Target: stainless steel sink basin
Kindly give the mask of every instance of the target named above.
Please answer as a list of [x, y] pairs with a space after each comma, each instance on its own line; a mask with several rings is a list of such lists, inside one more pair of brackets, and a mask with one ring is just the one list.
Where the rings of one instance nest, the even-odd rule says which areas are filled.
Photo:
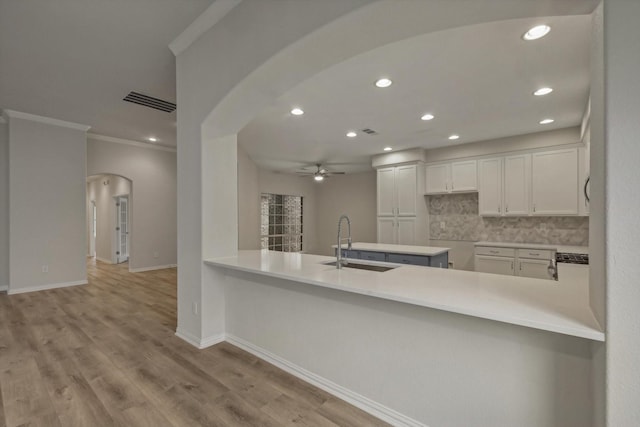
[[[343, 268], [349, 268], [365, 270], [372, 271], [381, 272], [385, 272], [396, 268], [398, 267], [392, 266], [393, 267], [388, 266], [376, 265], [359, 263], [350, 261], [349, 263], [343, 266]], [[325, 263], [325, 265], [336, 266], [336, 262], [334, 261], [332, 262]]]

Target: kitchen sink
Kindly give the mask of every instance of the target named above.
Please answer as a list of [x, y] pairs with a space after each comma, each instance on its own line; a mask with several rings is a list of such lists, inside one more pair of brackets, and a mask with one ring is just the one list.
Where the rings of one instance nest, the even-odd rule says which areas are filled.
[[[368, 264], [354, 262], [348, 261], [350, 262], [342, 267], [345, 268], [349, 268], [365, 270], [372, 271], [381, 272], [385, 272], [397, 268], [396, 266], [388, 266]], [[336, 261], [332, 262], [328, 262], [324, 265], [336, 266]]]

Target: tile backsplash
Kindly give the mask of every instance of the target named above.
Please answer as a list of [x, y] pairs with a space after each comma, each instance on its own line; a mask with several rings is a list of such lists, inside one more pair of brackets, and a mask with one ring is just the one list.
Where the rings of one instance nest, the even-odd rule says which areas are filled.
[[[473, 193], [427, 196], [427, 202], [429, 214], [430, 238], [436, 240], [471, 241], [517, 242], [565, 245], [587, 246], [589, 235], [589, 217], [481, 217], [478, 213], [478, 193]], [[442, 221], [446, 227], [441, 228]]]

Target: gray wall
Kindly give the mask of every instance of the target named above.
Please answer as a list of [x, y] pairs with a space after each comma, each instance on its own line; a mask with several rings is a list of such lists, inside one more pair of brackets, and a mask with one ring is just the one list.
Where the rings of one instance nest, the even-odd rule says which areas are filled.
[[331, 245], [335, 245], [337, 240], [337, 222], [341, 214], [346, 214], [351, 218], [352, 236], [354, 242], [377, 242], [376, 171], [363, 173], [340, 176], [334, 176], [322, 182], [318, 187], [318, 212], [317, 233], [318, 239], [317, 254], [328, 255], [334, 255]]
[[[637, 140], [640, 133], [640, 85], [637, 80], [640, 73], [640, 59], [638, 44], [640, 29], [638, 22], [640, 15], [640, 2], [633, 0], [608, 0], [604, 3], [604, 77], [606, 97], [602, 105], [599, 101], [597, 106], [605, 111], [605, 160], [606, 194], [605, 205], [606, 242], [598, 241], [606, 244], [606, 315], [607, 423], [610, 427], [638, 425], [640, 418], [640, 365], [637, 358], [640, 353], [640, 269], [638, 258], [640, 246], [640, 230], [637, 215], [640, 210], [640, 198], [638, 188], [640, 181], [640, 169], [637, 164], [640, 157], [640, 145]], [[601, 129], [594, 121], [591, 127], [598, 139], [601, 135]]]
[[[83, 282], [87, 279], [85, 258], [86, 254], [85, 216], [86, 178], [86, 131], [19, 118], [9, 118], [9, 162], [10, 196], [9, 203], [10, 225], [10, 293], [21, 292], [45, 287]], [[48, 273], [43, 272], [43, 265], [48, 265]]]
[[0, 290], [6, 290], [9, 282], [9, 208], [8, 204], [9, 192], [9, 164], [8, 141], [8, 128], [6, 123], [0, 122]]
[[132, 271], [175, 265], [177, 263], [176, 206], [176, 193], [177, 181], [175, 152], [99, 140], [89, 135], [87, 142], [87, 175], [113, 174], [122, 176], [132, 180], [132, 219], [131, 226], [132, 240], [130, 248], [130, 261], [129, 266]]

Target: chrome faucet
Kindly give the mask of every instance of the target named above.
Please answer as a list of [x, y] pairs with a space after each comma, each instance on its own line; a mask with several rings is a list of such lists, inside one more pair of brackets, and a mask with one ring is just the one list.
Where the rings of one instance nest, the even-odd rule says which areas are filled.
[[348, 237], [347, 239], [348, 245], [347, 249], [350, 251], [352, 248], [352, 240], [351, 235], [350, 220], [347, 215], [342, 214], [340, 217], [338, 223], [337, 251], [337, 255], [336, 268], [340, 269], [349, 262], [345, 259], [344, 261], [342, 258], [342, 247], [341, 245], [343, 238], [341, 238], [341, 228], [342, 220], [346, 219], [348, 226]]

